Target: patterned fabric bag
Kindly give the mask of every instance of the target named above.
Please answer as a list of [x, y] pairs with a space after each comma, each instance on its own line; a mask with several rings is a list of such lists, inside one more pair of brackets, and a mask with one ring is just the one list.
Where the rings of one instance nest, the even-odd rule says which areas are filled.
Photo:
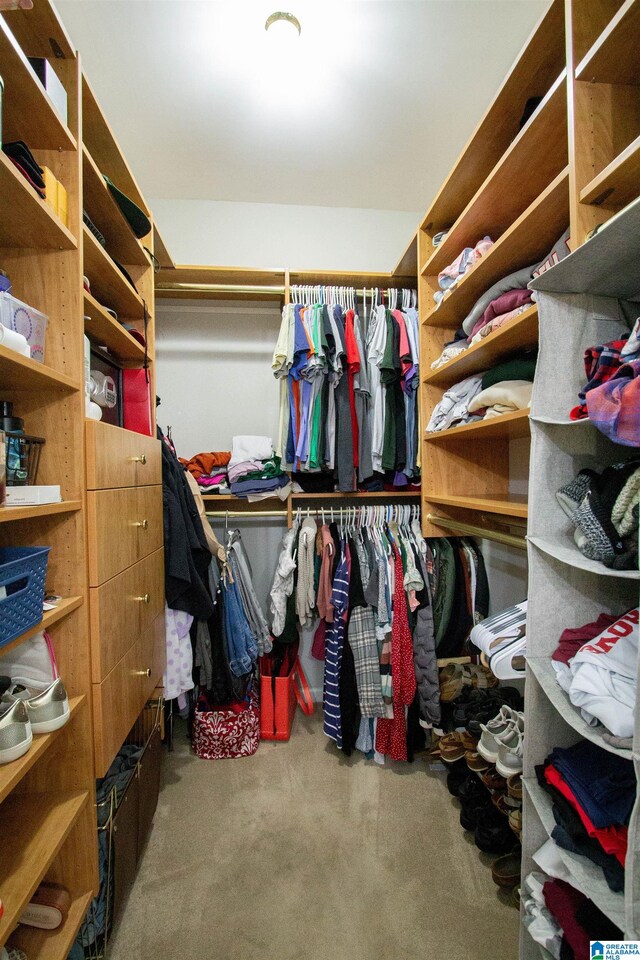
[[260, 714], [256, 681], [252, 680], [247, 694], [248, 707], [240, 712], [230, 708], [210, 710], [205, 698], [201, 696], [195, 713], [193, 725], [193, 750], [200, 759], [221, 759], [251, 756], [257, 751], [260, 739]]

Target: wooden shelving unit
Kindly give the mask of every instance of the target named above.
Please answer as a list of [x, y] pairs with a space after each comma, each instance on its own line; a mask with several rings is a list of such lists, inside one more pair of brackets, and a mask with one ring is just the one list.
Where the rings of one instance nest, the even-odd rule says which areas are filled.
[[[437, 369], [431, 368], [479, 298], [495, 283], [516, 270], [540, 262], [569, 225], [569, 179], [567, 133], [567, 75], [564, 42], [564, 12], [561, 0], [551, 3], [423, 219], [418, 233], [419, 305], [421, 324], [421, 417], [423, 436], [422, 474], [423, 478], [422, 509], [424, 533], [435, 536], [446, 535], [448, 521], [455, 533], [464, 525], [504, 541], [505, 527], [516, 526], [528, 517], [526, 498], [514, 496], [510, 488], [510, 442], [526, 442], [530, 435], [528, 409], [435, 432], [425, 432], [434, 407], [451, 385], [538, 345], [537, 308], [535, 304]], [[438, 289], [438, 273], [467, 246], [473, 246], [487, 234], [494, 242], [490, 249], [436, 305], [434, 295]], [[525, 102], [534, 96], [542, 99], [526, 123], [520, 125]], [[444, 240], [434, 249], [431, 239], [440, 231], [448, 231]]]
[[81, 510], [82, 505], [80, 500], [66, 501], [58, 503], [33, 505], [29, 506], [3, 506], [0, 510], [0, 523], [10, 523], [15, 521], [28, 520], [43, 517], [50, 517], [70, 513]]
[[[609, 21], [587, 53], [577, 66], [575, 71], [576, 79], [594, 83], [621, 84], [639, 84], [639, 75], [637, 57], [637, 42], [640, 31], [640, 3], [636, 0], [625, 0]], [[589, 16], [593, 22], [594, 13]]]
[[4, 218], [0, 221], [0, 244], [26, 248], [36, 245], [43, 248], [57, 249], [74, 249], [77, 245], [76, 239], [58, 217], [19, 172], [4, 153], [0, 152], [0, 192], [6, 205], [15, 211], [17, 221], [14, 233]]
[[24, 357], [3, 345], [0, 345], [0, 377], [6, 381], [14, 379], [20, 384], [21, 391], [40, 391], [46, 389], [56, 392], [65, 393], [79, 392], [81, 381], [65, 372], [57, 371], [47, 364], [40, 363], [28, 357]]
[[83, 224], [83, 250], [85, 274], [90, 280], [92, 295], [101, 303], [115, 310], [119, 318], [142, 320], [144, 308], [142, 299], [129, 283], [108, 254], [85, 224]]
[[535, 347], [538, 341], [537, 306], [533, 305], [499, 329], [491, 333], [485, 338], [467, 349], [441, 366], [427, 373], [423, 378], [423, 383], [429, 385], [447, 384], [487, 369], [520, 350], [526, 350]]
[[144, 348], [119, 321], [115, 320], [92, 295], [84, 290], [84, 322], [86, 334], [98, 344], [106, 346], [112, 354], [122, 361], [129, 361], [132, 366], [140, 367], [144, 361]]
[[570, 152], [572, 241], [574, 248], [585, 242], [590, 231], [604, 223], [640, 194], [640, 65], [637, 58], [637, 42], [640, 30], [640, 3], [636, 0], [607, 0], [601, 3], [583, 3], [579, 0], [567, 2], [568, 61], [569, 148]]
[[123, 264], [133, 264], [144, 267], [148, 266], [148, 256], [118, 207], [96, 163], [84, 144], [83, 146], [83, 184], [84, 206], [93, 223], [105, 236], [107, 250]]

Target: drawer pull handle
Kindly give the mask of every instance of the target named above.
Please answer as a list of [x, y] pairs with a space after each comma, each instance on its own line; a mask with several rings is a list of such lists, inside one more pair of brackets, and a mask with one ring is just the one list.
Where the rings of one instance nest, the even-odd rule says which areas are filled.
[[150, 595], [151, 594], [147, 593], [146, 594], [136, 597], [136, 600], [143, 603], [148, 604], [150, 603]]
[[147, 455], [143, 454], [138, 456], [134, 456], [130, 458], [130, 462], [139, 463], [143, 465], [145, 465], [147, 461], [145, 456]]
[[144, 529], [148, 529], [149, 523], [148, 519], [145, 519], [141, 521], [134, 522], [134, 526]]
[[144, 676], [148, 678], [152, 677], [151, 676], [151, 669], [149, 666], [148, 668], [141, 670], [134, 671], [135, 675]]

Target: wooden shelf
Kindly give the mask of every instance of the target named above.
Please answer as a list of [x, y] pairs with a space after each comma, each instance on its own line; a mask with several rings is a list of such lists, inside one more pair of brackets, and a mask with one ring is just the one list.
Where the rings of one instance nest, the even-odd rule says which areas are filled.
[[[612, 892], [607, 885], [601, 868], [585, 857], [566, 850], [556, 844], [556, 849], [565, 865], [571, 874], [574, 881], [574, 886], [588, 897], [621, 929], [625, 927], [624, 904], [624, 894]], [[552, 799], [533, 778], [525, 778], [522, 783], [545, 830], [549, 836], [556, 825], [552, 810]]]
[[444, 442], [458, 440], [468, 440], [515, 439], [530, 436], [529, 417], [530, 410], [526, 409], [467, 424], [441, 431], [425, 433], [424, 437], [427, 442]]
[[37, 16], [28, 9], [4, 10], [3, 14], [22, 49], [28, 52], [29, 56], [49, 58], [54, 50], [57, 59], [75, 60], [76, 56], [75, 47], [53, 5], [52, 0], [37, 0]]
[[567, 166], [504, 233], [474, 267], [468, 271], [443, 299], [440, 304], [425, 316], [424, 321], [428, 326], [457, 329], [461, 324], [480, 296], [496, 282], [516, 270], [540, 261], [550, 250], [569, 225], [569, 175]]
[[564, 5], [562, 0], [553, 0], [524, 46], [493, 100], [432, 203], [422, 222], [422, 228], [432, 234], [447, 228], [454, 222], [512, 142], [518, 133], [518, 124], [527, 98], [543, 95], [553, 84], [565, 63], [564, 35]]
[[638, 40], [640, 33], [640, 0], [626, 0], [608, 24], [576, 69], [576, 80], [613, 84], [640, 84], [640, 67], [637, 56]]
[[60, 117], [4, 19], [0, 17], [0, 57], [1, 71], [4, 82], [2, 133], [4, 141], [24, 140], [35, 153], [41, 149], [76, 150], [77, 141]]
[[394, 492], [388, 491], [382, 491], [378, 492], [372, 491], [339, 492], [327, 493], [293, 493], [291, 496], [293, 501], [324, 500], [340, 500], [344, 499], [357, 500], [373, 500], [373, 499], [393, 501], [400, 499], [410, 499], [419, 500], [421, 496], [421, 491], [411, 491], [399, 490]]
[[587, 739], [602, 749], [630, 760], [632, 759], [632, 750], [619, 749], [606, 742], [603, 738], [603, 734], [608, 731], [603, 725], [592, 726], [583, 719], [580, 709], [572, 704], [568, 696], [558, 683], [551, 659], [543, 658], [527, 658], [528, 666], [554, 708], [560, 715], [583, 739]]
[[56, 371], [44, 364], [16, 352], [0, 344], [0, 387], [9, 387], [13, 390], [27, 391], [48, 390], [56, 390], [64, 392], [74, 392], [80, 390], [80, 384], [67, 375]]
[[83, 73], [82, 84], [83, 139], [93, 159], [102, 173], [106, 174], [119, 189], [129, 197], [148, 215], [151, 215], [138, 184], [87, 79]]
[[81, 509], [82, 504], [80, 500], [57, 503], [27, 506], [9, 506], [5, 505], [0, 507], [0, 523], [31, 519], [39, 517], [43, 517], [75, 512]]
[[38, 624], [26, 631], [14, 640], [0, 648], [0, 665], [1, 663], [1, 657], [9, 651], [29, 639], [42, 630], [46, 630], [61, 620], [82, 605], [83, 597], [73, 597], [63, 598], [54, 609], [44, 612], [42, 620]]
[[[559, 174], [567, 165], [567, 123], [566, 70], [564, 70], [553, 85], [547, 95], [450, 229], [446, 237], [430, 256], [422, 270], [423, 275], [435, 276], [459, 255], [463, 247], [474, 246], [487, 233], [496, 242]], [[539, 159], [532, 164], [532, 157]]]
[[149, 258], [125, 218], [113, 197], [98, 167], [84, 144], [82, 149], [83, 167], [83, 206], [90, 218], [104, 236], [107, 249], [124, 265], [138, 265], [144, 267], [149, 265]]
[[68, 793], [10, 797], [0, 806], [0, 835], [3, 839], [3, 854], [0, 864], [0, 885], [5, 912], [0, 919], [0, 943], [4, 943], [16, 924], [21, 913], [59, 851], [89, 798], [87, 790]]
[[408, 245], [393, 272], [393, 276], [411, 277], [410, 276], [416, 277], [418, 270], [418, 246], [417, 235], [414, 235]]
[[598, 205], [606, 201], [608, 204], [622, 207], [636, 198], [640, 192], [640, 136], [638, 136], [612, 161], [596, 176], [592, 179], [580, 193], [580, 203]]
[[43, 199], [35, 191], [8, 158], [6, 154], [0, 151], [0, 194], [3, 200], [3, 213], [0, 219], [0, 246], [19, 248], [50, 249], [74, 249], [78, 246], [76, 239]]
[[528, 514], [528, 505], [526, 497], [521, 498], [513, 497], [506, 499], [493, 498], [485, 496], [479, 497], [444, 495], [432, 495], [426, 492], [425, 500], [429, 503], [475, 511], [491, 513], [514, 518], [526, 518]]
[[93, 893], [89, 892], [76, 897], [72, 902], [65, 921], [57, 930], [47, 931], [31, 927], [22, 926], [11, 938], [11, 944], [22, 949], [30, 960], [66, 960], [75, 940], [93, 897]]
[[118, 316], [135, 319], [143, 318], [144, 308], [142, 299], [132, 287], [87, 226], [83, 223], [83, 242], [84, 262], [83, 271], [90, 281], [92, 293], [98, 301], [115, 310]]
[[427, 385], [451, 384], [473, 374], [490, 368], [513, 353], [535, 347], [538, 342], [538, 307], [534, 304], [519, 315], [481, 341], [473, 345], [424, 377], [422, 382]]
[[306, 271], [290, 270], [289, 275], [289, 281], [291, 285], [334, 285], [361, 288], [377, 287], [382, 289], [407, 287], [415, 290], [416, 278], [415, 274], [403, 276], [392, 273], [372, 273], [356, 271]]
[[156, 223], [154, 221], [153, 228], [153, 241], [154, 255], [161, 268], [168, 269], [175, 269], [176, 265], [172, 258]]
[[[38, 735], [34, 734], [31, 748], [24, 756], [10, 763], [0, 766], [0, 802], [4, 800], [21, 780], [38, 761], [50, 746], [59, 736], [63, 735], [78, 709], [86, 700], [85, 695], [70, 698], [69, 702], [70, 712], [70, 718], [66, 725], [51, 733]], [[2, 662], [0, 657], [0, 667]]]
[[115, 320], [93, 296], [84, 290], [84, 297], [85, 331], [96, 343], [105, 345], [115, 356], [125, 361], [131, 361], [141, 366], [144, 361], [145, 349], [120, 322]]
[[155, 298], [224, 300], [232, 298], [236, 300], [274, 301], [281, 302], [286, 292], [285, 281], [285, 270], [270, 270], [245, 268], [189, 265], [178, 265], [172, 268], [162, 268], [155, 276]]

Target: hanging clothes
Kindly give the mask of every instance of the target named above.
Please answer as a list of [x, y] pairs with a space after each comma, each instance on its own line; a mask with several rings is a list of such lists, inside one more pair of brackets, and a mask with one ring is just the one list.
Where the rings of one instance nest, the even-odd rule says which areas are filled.
[[410, 760], [424, 738], [424, 730], [441, 726], [440, 692], [436, 659], [443, 645], [460, 654], [473, 624], [483, 617], [488, 603], [488, 591], [481, 553], [473, 541], [456, 539], [426, 540], [421, 535], [417, 507], [396, 506], [344, 509], [336, 521], [297, 515], [282, 544], [272, 588], [273, 634], [278, 627], [291, 643], [302, 627], [315, 627], [312, 656], [324, 661], [323, 697], [324, 733], [347, 755], [356, 749], [376, 759]]
[[366, 489], [383, 489], [384, 485], [402, 487], [411, 482], [419, 483], [417, 386], [419, 381], [419, 330], [415, 291], [403, 291], [402, 309], [398, 308], [398, 291], [387, 291], [388, 306], [375, 302], [369, 318], [360, 316], [355, 290], [343, 288], [292, 288], [293, 303], [286, 304], [272, 360], [273, 375], [280, 380], [279, 433], [275, 451], [305, 489], [305, 475], [313, 476], [312, 490], [319, 491], [317, 473], [325, 477], [323, 489], [353, 492], [359, 483]]

